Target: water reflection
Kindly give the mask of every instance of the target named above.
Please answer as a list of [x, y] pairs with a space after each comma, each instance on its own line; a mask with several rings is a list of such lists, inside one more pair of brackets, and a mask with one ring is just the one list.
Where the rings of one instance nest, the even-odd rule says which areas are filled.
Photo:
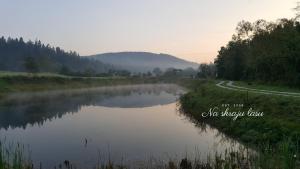
[[104, 87], [91, 89], [34, 93], [25, 93], [12, 95], [0, 101], [0, 139], [5, 137], [8, 143], [13, 142], [19, 142], [30, 146], [31, 158], [35, 165], [43, 164], [43, 168], [52, 168], [66, 160], [70, 161], [79, 168], [93, 168], [100, 158], [101, 162], [112, 160], [117, 163], [120, 162], [130, 163], [141, 162], [153, 157], [160, 160], [179, 159], [186, 157], [187, 155], [192, 158], [201, 155], [201, 159], [206, 159], [208, 155], [216, 151], [224, 153], [226, 148], [235, 146], [231, 139], [227, 139], [216, 130], [206, 125], [200, 127], [195, 125], [187, 116], [178, 112], [178, 106], [176, 100], [180, 94], [184, 93], [183, 89], [175, 85], [168, 85], [160, 84], [158, 85], [141, 85], [110, 87]]
[[19, 127], [25, 128], [28, 124], [32, 125], [36, 124], [41, 125], [47, 120], [50, 120], [60, 118], [67, 113], [78, 113], [83, 106], [97, 106], [125, 108], [136, 108], [149, 107], [157, 105], [163, 105], [175, 102], [178, 95], [184, 93], [183, 89], [176, 85], [168, 84], [156, 84], [154, 85], [133, 85], [123, 86], [103, 87], [88, 89], [60, 91], [15, 94], [8, 96], [0, 101], [0, 129], [14, 128]]

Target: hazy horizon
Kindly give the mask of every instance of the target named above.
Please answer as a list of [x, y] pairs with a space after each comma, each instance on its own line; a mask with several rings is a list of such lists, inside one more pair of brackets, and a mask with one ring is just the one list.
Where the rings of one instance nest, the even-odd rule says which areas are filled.
[[219, 2], [206, 0], [200, 1], [196, 0], [180, 1], [182, 0], [163, 1], [155, 0], [151, 1], [131, 0], [125, 2], [120, 0], [112, 0], [108, 1], [100, 0], [93, 0], [84, 2], [79, 0], [69, 1], [47, 0], [43, 1], [33, 0], [25, 1], [0, 1], [0, 12], [2, 24], [0, 28], [1, 36], [10, 37], [22, 37], [26, 40], [33, 40], [38, 39], [53, 46], [58, 46], [66, 50], [73, 50], [84, 56], [102, 53], [109, 53], [129, 51], [160, 53], [170, 54], [186, 60], [199, 63], [213, 61], [220, 47], [226, 44], [234, 32], [237, 23], [242, 20], [254, 21], [258, 19], [275, 20], [279, 18], [292, 18], [295, 12], [291, 9], [296, 6], [296, 0], [265, 0], [261, 1], [257, 0], [231, 0]]

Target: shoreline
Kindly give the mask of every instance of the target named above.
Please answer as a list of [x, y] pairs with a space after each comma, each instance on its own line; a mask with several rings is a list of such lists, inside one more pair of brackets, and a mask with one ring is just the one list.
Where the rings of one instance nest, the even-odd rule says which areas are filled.
[[[190, 116], [199, 122], [208, 123], [222, 132], [240, 140], [241, 141], [248, 144], [258, 145], [260, 143], [276, 144], [288, 138], [290, 138], [296, 142], [299, 142], [300, 130], [300, 125], [297, 121], [297, 118], [300, 113], [300, 108], [298, 105], [300, 100], [296, 98], [273, 96], [235, 91], [225, 90], [216, 86], [214, 81], [204, 81], [199, 80], [198, 82], [190, 82], [194, 84], [188, 89], [192, 90], [189, 92], [180, 99], [183, 111]], [[260, 116], [240, 116], [236, 118], [229, 115], [238, 115], [244, 112], [248, 112], [251, 108], [251, 111], [260, 112]], [[218, 110], [217, 112], [212, 111], [216, 106]], [[203, 118], [203, 112], [208, 116]], [[227, 116], [220, 116], [226, 112]]]
[[59, 76], [48, 76], [34, 75], [30, 76], [24, 75], [17, 76], [0, 76], [0, 96], [12, 93], [23, 92], [49, 91], [58, 90], [73, 89], [90, 88], [106, 86], [124, 85], [135, 84], [163, 83], [164, 82], [156, 78], [143, 78], [127, 77], [129, 78], [121, 77], [94, 77], [96, 78], [90, 77], [81, 77]]
[[[227, 134], [238, 138], [242, 141], [248, 143], [252, 143], [264, 141], [270, 142], [275, 139], [279, 141], [283, 139], [283, 135], [291, 136], [294, 138], [300, 134], [300, 124], [297, 124], [297, 118], [300, 113], [300, 108], [298, 105], [300, 99], [266, 95], [236, 91], [232, 91], [219, 88], [215, 85], [216, 81], [185, 79], [175, 79], [157, 78], [153, 77], [149, 78], [125, 77], [103, 77], [95, 78], [75, 77], [55, 75], [49, 75], [33, 74], [30, 76], [22, 74], [11, 76], [0, 76], [0, 98], [8, 94], [23, 92], [32, 92], [53, 91], [71, 89], [86, 89], [98, 87], [137, 84], [144, 84], [171, 83], [179, 85], [187, 89], [187, 93], [183, 95], [180, 99], [181, 104], [185, 114], [190, 115], [198, 121], [207, 123]], [[252, 116], [244, 116], [234, 117], [249, 111], [249, 108], [254, 112], [261, 112], [260, 117]], [[218, 116], [213, 114], [217, 112], [211, 112], [216, 106], [219, 110]], [[228, 109], [227, 116], [221, 116], [227, 108]], [[207, 117], [201, 117], [206, 111]], [[267, 128], [267, 130], [259, 130], [261, 129]], [[232, 118], [236, 118], [233, 122]], [[273, 141], [272, 143], [277, 143]]]
[[[265, 144], [269, 149], [263, 152], [259, 149], [262, 145], [256, 146], [260, 155], [254, 154], [252, 158], [247, 159], [251, 166], [269, 166], [282, 166], [292, 159], [290, 164], [294, 164], [295, 160], [294, 155], [299, 153], [295, 149], [293, 140], [286, 140], [279, 134], [274, 132], [283, 132], [284, 127], [290, 127], [296, 123], [293, 122], [282, 125], [276, 120], [277, 116], [273, 117], [269, 117], [269, 115], [278, 115], [276, 111], [269, 112], [263, 109], [268, 115], [263, 118], [251, 119], [253, 117], [240, 117], [233, 121], [231, 116], [225, 117], [214, 117], [202, 118], [200, 112], [205, 111], [209, 111], [209, 107], [218, 105], [225, 108], [229, 105], [234, 105], [233, 111], [243, 110], [247, 106], [254, 106], [255, 109], [265, 107], [264, 102], [271, 103], [279, 103], [283, 102], [288, 105], [297, 106], [292, 98], [284, 98], [267, 96], [252, 94], [248, 96], [244, 93], [224, 90], [215, 86], [215, 81], [183, 79], [173, 79], [145, 78], [98, 78], [46, 77], [22, 77], [7, 79], [0, 76], [0, 81], [5, 79], [6, 87], [11, 90], [4, 92], [6, 94], [20, 91], [20, 89], [34, 89], [32, 90], [25, 90], [26, 92], [37, 91], [51, 91], [56, 90], [88, 88], [94, 87], [136, 84], [174, 83], [179, 85], [188, 89], [188, 93], [181, 97], [180, 102], [186, 116], [196, 121], [194, 123], [205, 123], [217, 129], [226, 135], [244, 143], [254, 146], [256, 141]], [[211, 161], [194, 161], [190, 159], [181, 159], [177, 162], [169, 161], [163, 164], [168, 169], [173, 167], [180, 168], [184, 164], [192, 165], [195, 167], [198, 165], [209, 166], [222, 165], [226, 164], [230, 166], [237, 165], [236, 161], [243, 159], [244, 157], [242, 152], [231, 152], [223, 158], [221, 155], [212, 156]], [[260, 134], [258, 130], [265, 127], [271, 129], [268, 133], [262, 132]], [[109, 161], [106, 167], [116, 168], [116, 164], [112, 161]], [[231, 161], [232, 154], [237, 154], [235, 161]], [[275, 143], [269, 141], [277, 138], [281, 138]], [[279, 119], [283, 122], [288, 122], [288, 119]], [[274, 149], [273, 144], [277, 144], [279, 148]], [[287, 152], [284, 146], [292, 150]], [[285, 110], [284, 106], [280, 105], [281, 110]], [[10, 162], [3, 160], [5, 165]], [[265, 135], [274, 133], [276, 135]], [[283, 99], [292, 99], [287, 101]], [[292, 131], [300, 131], [295, 129]]]

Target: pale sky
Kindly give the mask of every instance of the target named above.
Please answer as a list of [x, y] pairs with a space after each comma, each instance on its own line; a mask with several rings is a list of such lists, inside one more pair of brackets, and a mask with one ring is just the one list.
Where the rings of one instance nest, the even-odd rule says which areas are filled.
[[133, 51], [141, 51], [171, 54], [181, 58], [199, 63], [213, 61], [217, 54], [218, 50], [230, 40], [237, 23], [242, 20], [254, 21], [258, 19], [275, 20], [279, 18], [293, 18], [296, 13], [292, 10], [296, 5], [297, 0], [0, 0], [0, 36], [22, 37], [26, 40], [33, 40], [38, 39], [53, 46], [58, 46], [68, 51], [71, 50], [77, 51], [81, 55], [89, 55], [108, 52]]

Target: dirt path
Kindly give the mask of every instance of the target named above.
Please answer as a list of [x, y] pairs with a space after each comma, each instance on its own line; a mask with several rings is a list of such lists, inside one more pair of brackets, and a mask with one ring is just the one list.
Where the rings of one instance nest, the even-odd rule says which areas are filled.
[[250, 88], [234, 85], [232, 81], [225, 83], [225, 81], [222, 81], [216, 84], [216, 86], [217, 86], [224, 89], [232, 90], [237, 91], [241, 91], [255, 93], [270, 95], [286, 96], [289, 97], [300, 97], [300, 93], [288, 92], [283, 92], [268, 90], [263, 90]]

